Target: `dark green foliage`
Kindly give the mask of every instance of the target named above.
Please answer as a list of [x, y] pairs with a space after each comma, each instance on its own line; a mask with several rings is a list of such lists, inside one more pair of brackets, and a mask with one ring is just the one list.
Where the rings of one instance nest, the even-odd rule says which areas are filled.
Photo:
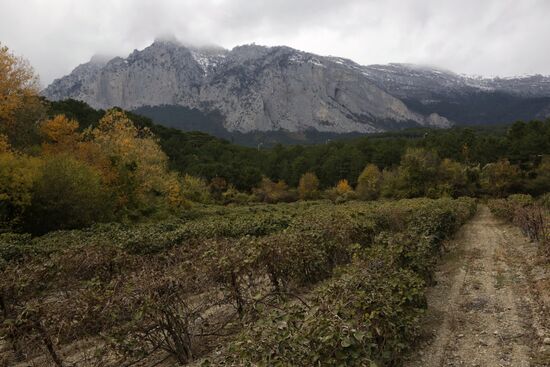
[[[373, 241], [362, 241], [361, 245], [351, 246], [347, 249], [351, 259], [334, 271], [331, 278], [315, 287], [311, 293], [304, 297], [291, 297], [284, 305], [271, 308], [258, 305], [261, 316], [257, 321], [250, 324], [237, 340], [226, 349], [225, 355], [212, 361], [205, 361], [202, 365], [285, 366], [387, 366], [398, 365], [418, 334], [420, 317], [427, 306], [424, 292], [427, 283], [431, 280], [443, 239], [450, 235], [475, 212], [475, 203], [469, 199], [431, 201], [427, 200], [401, 201], [399, 206], [391, 204], [386, 210], [406, 209], [400, 215], [406, 228], [398, 232], [387, 232], [380, 234]], [[351, 204], [347, 209], [358, 216], [350, 221], [357, 223], [365, 221], [360, 209]], [[376, 207], [373, 217], [384, 216]], [[424, 225], [424, 221], [428, 221], [430, 226]], [[302, 229], [309, 227], [300, 225]]]
[[192, 131], [203, 132], [221, 138], [228, 139], [232, 136], [223, 126], [223, 117], [218, 113], [204, 113], [196, 109], [192, 109], [184, 106], [170, 105], [164, 105], [162, 106], [145, 106], [137, 108], [133, 112], [140, 115], [145, 116], [164, 126], [184, 131]]
[[227, 365], [287, 366], [382, 366], [389, 362], [398, 360], [417, 333], [419, 317], [425, 307], [424, 284], [416, 274], [407, 270], [395, 270], [385, 257], [374, 257], [368, 260], [356, 260], [333, 280], [322, 286], [305, 302], [293, 301], [283, 309], [275, 309], [259, 321], [238, 341], [229, 348], [230, 355], [227, 359]]
[[25, 231], [35, 234], [42, 234], [53, 230], [79, 228], [88, 226], [94, 223], [104, 221], [110, 218], [109, 196], [102, 185], [100, 175], [87, 165], [68, 156], [54, 156], [47, 158], [41, 169], [39, 177], [34, 184], [31, 205], [24, 214], [23, 225]]
[[550, 102], [550, 97], [524, 97], [497, 91], [473, 91], [455, 96], [451, 99], [447, 96], [440, 96], [436, 95], [429, 97], [434, 102], [425, 104], [420, 101], [411, 99], [404, 99], [405, 104], [411, 109], [427, 115], [434, 112], [446, 117], [450, 120], [458, 123], [462, 125], [487, 125], [503, 123], [507, 123], [519, 120], [528, 120], [544, 111]]
[[[416, 129], [365, 136], [346, 141], [332, 141], [327, 138], [325, 144], [298, 146], [275, 145], [271, 149], [265, 144], [252, 148], [235, 145], [227, 141], [199, 132], [185, 132], [155, 124], [148, 118], [129, 112], [129, 117], [139, 126], [148, 126], [159, 138], [162, 149], [169, 156], [171, 168], [208, 180], [220, 176], [240, 190], [250, 190], [259, 184], [263, 175], [275, 181], [283, 180], [292, 187], [296, 187], [301, 176], [307, 172], [315, 172], [320, 180], [320, 189], [334, 186], [341, 179], [346, 179], [355, 187], [359, 175], [367, 163], [372, 163], [383, 169], [397, 166], [407, 148], [421, 147], [434, 152], [442, 159], [448, 158], [466, 164], [482, 166], [506, 157], [527, 172], [535, 171], [540, 163], [542, 155], [550, 154], [550, 122], [533, 121], [528, 123], [518, 122], [509, 128], [504, 126], [489, 127], [459, 127], [446, 130]], [[70, 100], [50, 103], [51, 113], [64, 113], [79, 120], [83, 127], [94, 123], [103, 115], [103, 111], [95, 111], [83, 103]], [[544, 183], [541, 179], [536, 185], [528, 186], [526, 190], [544, 191]]]
[[33, 252], [38, 249], [32, 245], [31, 238], [30, 234], [24, 234], [24, 235], [12, 233], [4, 233], [0, 235], [0, 269], [2, 269], [4, 265], [10, 262], [14, 262], [20, 260], [26, 256], [28, 252]]
[[48, 107], [48, 116], [52, 118], [57, 115], [63, 114], [70, 119], [78, 120], [81, 129], [96, 125], [99, 120], [105, 115], [105, 111], [101, 110], [95, 110], [85, 103], [83, 102], [72, 99], [67, 99], [67, 100], [51, 102], [46, 102]]

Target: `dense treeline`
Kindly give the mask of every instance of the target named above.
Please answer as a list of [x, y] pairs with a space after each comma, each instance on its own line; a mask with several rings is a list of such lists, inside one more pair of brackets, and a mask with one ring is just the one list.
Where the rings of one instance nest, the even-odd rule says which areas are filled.
[[[525, 179], [534, 178], [544, 155], [550, 154], [550, 121], [517, 122], [509, 127], [475, 128], [454, 128], [447, 130], [414, 129], [401, 132], [377, 134], [348, 141], [337, 141], [311, 146], [286, 146], [280, 145], [267, 149], [256, 149], [234, 145], [226, 141], [199, 132], [193, 133], [179, 131], [153, 124], [148, 118], [133, 114], [128, 115], [138, 126], [148, 126], [160, 139], [160, 145], [170, 158], [172, 169], [209, 180], [215, 177], [222, 177], [240, 190], [250, 190], [260, 183], [263, 175], [275, 181], [281, 180], [292, 187], [297, 187], [301, 176], [307, 172], [313, 172], [317, 175], [321, 189], [335, 186], [339, 180], [346, 179], [353, 187], [357, 184], [359, 176], [367, 164], [374, 164], [381, 170], [394, 168], [399, 165], [404, 154], [408, 148], [421, 148], [435, 153], [439, 159], [449, 159], [470, 166], [480, 165], [480, 169], [489, 163], [504, 159], [521, 168], [521, 176]], [[50, 102], [51, 113], [63, 113], [87, 124], [94, 124], [102, 115], [104, 111], [95, 111], [85, 104], [77, 101]], [[538, 194], [541, 189], [527, 185], [516, 189]]]
[[[207, 134], [199, 132], [185, 132], [155, 124], [148, 118], [130, 112], [126, 112], [127, 117], [132, 120], [136, 126], [148, 128], [159, 140], [160, 146], [170, 159], [170, 167], [177, 171], [210, 180], [216, 177], [223, 177], [226, 181], [231, 183], [241, 190], [249, 190], [254, 187], [260, 182], [263, 172], [264, 157], [257, 150], [232, 144], [225, 140], [219, 139]], [[81, 128], [96, 125], [99, 120], [104, 115], [105, 111], [93, 109], [83, 102], [72, 100], [47, 102], [49, 116], [54, 116], [58, 114], [63, 114], [80, 122]]]

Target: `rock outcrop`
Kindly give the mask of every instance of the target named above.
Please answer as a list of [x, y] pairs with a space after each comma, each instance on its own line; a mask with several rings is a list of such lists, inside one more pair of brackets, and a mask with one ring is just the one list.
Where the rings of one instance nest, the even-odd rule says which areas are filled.
[[400, 100], [377, 85], [360, 66], [349, 60], [330, 57], [323, 57], [286, 47], [240, 46], [230, 50], [215, 47], [203, 48], [185, 46], [175, 41], [158, 41], [141, 51], [136, 50], [126, 58], [117, 57], [107, 61], [94, 59], [78, 67], [69, 75], [55, 81], [42, 92], [48, 99], [57, 100], [71, 98], [81, 100], [96, 108], [122, 107], [129, 110], [144, 106], [177, 105], [198, 109], [205, 112], [218, 111], [224, 118], [224, 126], [227, 130], [240, 132], [282, 130], [291, 131], [313, 130], [331, 132], [374, 132], [402, 126], [426, 126], [447, 127], [451, 125], [447, 119], [434, 113], [424, 114], [412, 111]]

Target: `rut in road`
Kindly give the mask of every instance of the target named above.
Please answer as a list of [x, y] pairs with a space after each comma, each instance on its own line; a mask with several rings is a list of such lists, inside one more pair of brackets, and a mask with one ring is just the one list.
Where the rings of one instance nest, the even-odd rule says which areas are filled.
[[548, 337], [550, 329], [548, 314], [532, 285], [532, 273], [528, 261], [536, 254], [536, 246], [526, 240], [516, 228], [498, 221], [485, 205], [480, 207], [475, 217], [459, 231], [450, 251], [437, 274], [437, 284], [428, 293], [428, 310], [423, 328], [424, 342], [420, 343], [416, 352], [404, 366], [411, 367], [470, 366], [512, 366], [517, 367], [550, 366], [550, 346], [544, 344], [544, 339]]

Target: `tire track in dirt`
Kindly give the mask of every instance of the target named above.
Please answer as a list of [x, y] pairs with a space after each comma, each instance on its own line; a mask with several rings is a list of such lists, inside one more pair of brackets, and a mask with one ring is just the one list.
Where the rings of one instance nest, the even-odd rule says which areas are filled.
[[530, 294], [529, 273], [521, 261], [516, 244], [534, 247], [513, 228], [496, 220], [485, 205], [480, 207], [474, 218], [459, 231], [437, 274], [437, 285], [428, 291], [429, 308], [423, 326], [423, 341], [405, 366], [410, 367], [468, 366], [491, 367], [508, 366], [519, 367], [550, 366], [544, 358], [540, 358], [542, 336], [547, 335], [549, 326], [547, 320], [539, 320], [539, 304], [535, 294]]

